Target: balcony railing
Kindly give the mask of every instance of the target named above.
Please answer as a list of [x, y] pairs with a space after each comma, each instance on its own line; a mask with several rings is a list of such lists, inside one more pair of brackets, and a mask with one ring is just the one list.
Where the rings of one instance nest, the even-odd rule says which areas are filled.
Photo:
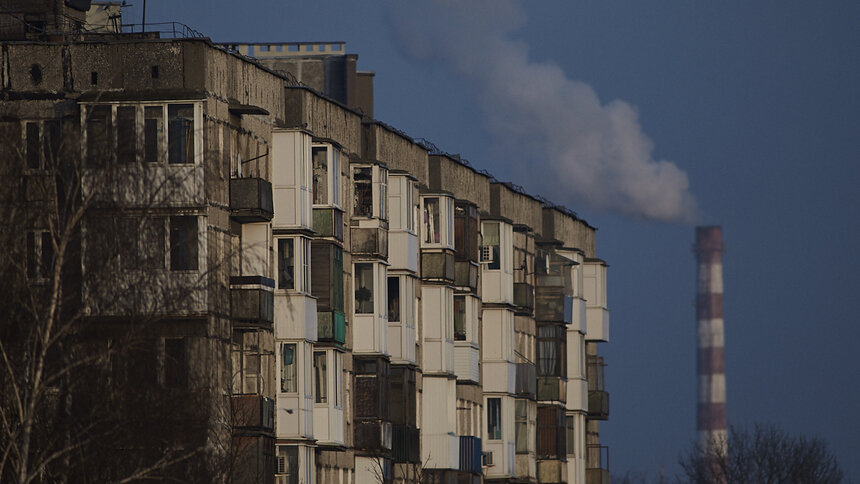
[[244, 394], [242, 395], [233, 395], [232, 400], [232, 424], [235, 429], [240, 429], [244, 431], [253, 430], [268, 432], [274, 431], [274, 400], [264, 396], [252, 394]]
[[515, 391], [518, 395], [525, 395], [534, 396], [536, 393], [537, 384], [536, 369], [536, 365], [533, 363], [517, 363], [516, 366]]
[[353, 254], [369, 255], [384, 258], [388, 258], [388, 230], [382, 227], [368, 228], [353, 227], [351, 230], [351, 250]]
[[461, 287], [469, 287], [473, 292], [477, 292], [479, 266], [477, 263], [469, 260], [457, 260], [455, 263], [455, 270], [454, 285]]
[[269, 221], [273, 218], [273, 199], [271, 183], [261, 178], [239, 178], [230, 180], [230, 205], [234, 219], [242, 223], [264, 222]]
[[543, 322], [563, 322], [569, 324], [573, 321], [573, 298], [564, 294], [564, 288], [556, 286], [539, 286], [535, 288], [535, 320]]
[[392, 458], [394, 462], [401, 462], [420, 463], [420, 437], [418, 429], [404, 425], [393, 425], [392, 432]]
[[589, 444], [586, 449], [587, 453], [586, 458], [586, 484], [609, 484], [609, 454], [608, 447], [595, 444]]
[[606, 366], [603, 357], [591, 355], [587, 357], [586, 368], [586, 373], [588, 384], [588, 417], [593, 419], [602, 420], [608, 419], [609, 415], [609, 394], [605, 389], [604, 371]]
[[534, 291], [533, 286], [527, 283], [514, 283], [514, 304], [525, 311], [530, 312], [534, 309]]
[[476, 474], [482, 474], [482, 442], [481, 438], [473, 436], [459, 436], [459, 470]]
[[426, 251], [422, 251], [421, 258], [421, 276], [423, 279], [436, 280], [441, 280], [449, 282], [454, 282], [455, 278], [455, 257], [453, 252], [443, 251], [442, 252], [436, 251], [432, 252]]
[[552, 401], [565, 402], [567, 394], [567, 380], [561, 377], [539, 377], [537, 380], [537, 401]]
[[313, 229], [320, 237], [332, 237], [343, 242], [343, 212], [336, 208], [313, 208]]
[[260, 276], [230, 277], [231, 307], [231, 318], [236, 322], [257, 325], [270, 325], [274, 322], [273, 314], [274, 298], [273, 294], [274, 280]]
[[342, 345], [345, 343], [345, 316], [343, 312], [336, 311], [317, 312], [318, 338], [319, 342], [330, 342]]

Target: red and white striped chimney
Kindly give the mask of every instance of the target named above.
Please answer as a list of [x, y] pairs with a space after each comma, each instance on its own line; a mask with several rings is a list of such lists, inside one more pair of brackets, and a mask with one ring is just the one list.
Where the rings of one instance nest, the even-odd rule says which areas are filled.
[[699, 442], [704, 450], [715, 444], [721, 445], [724, 452], [727, 435], [724, 340], [722, 256], [723, 252], [721, 226], [704, 226], [696, 228], [696, 242], [694, 249], [697, 259], [697, 322], [698, 332], [697, 365], [698, 387], [697, 426]]

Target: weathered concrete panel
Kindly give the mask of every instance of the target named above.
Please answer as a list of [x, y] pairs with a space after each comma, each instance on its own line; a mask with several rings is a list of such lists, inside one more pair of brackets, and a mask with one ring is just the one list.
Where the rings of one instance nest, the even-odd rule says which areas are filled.
[[447, 156], [441, 155], [430, 155], [428, 163], [428, 174], [429, 180], [428, 184], [431, 189], [444, 190], [452, 193], [457, 199], [470, 201], [476, 204], [479, 210], [489, 211], [490, 205], [490, 177], [474, 169]]
[[372, 121], [363, 123], [363, 136], [364, 140], [362, 158], [381, 162], [387, 165], [390, 170], [401, 170], [409, 173], [417, 178], [419, 184], [428, 184], [428, 151], [405, 135], [379, 122]]

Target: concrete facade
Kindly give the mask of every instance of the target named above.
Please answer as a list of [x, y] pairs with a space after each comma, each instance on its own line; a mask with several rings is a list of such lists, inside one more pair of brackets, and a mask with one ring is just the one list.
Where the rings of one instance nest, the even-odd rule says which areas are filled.
[[[84, 274], [100, 274], [86, 254], [106, 219], [136, 216], [160, 227], [160, 266], [135, 272], [152, 276], [149, 290], [122, 292], [136, 285], [120, 263], [108, 278], [117, 289], [84, 283], [79, 303], [93, 307], [86, 320], [100, 331], [117, 332], [142, 316], [138, 301], [152, 301], [157, 311], [144, 318], [156, 368], [165, 369], [172, 350], [181, 356], [182, 383], [170, 399], [191, 402], [187, 418], [200, 424], [187, 433], [184, 445], [206, 449], [183, 466], [166, 468], [162, 474], [181, 479], [292, 483], [439, 482], [609, 482], [597, 422], [608, 419], [608, 400], [597, 343], [609, 341], [605, 262], [596, 258], [595, 229], [566, 209], [550, 204], [372, 118], [372, 84], [342, 43], [214, 44], [207, 39], [163, 39], [114, 32], [104, 38], [6, 40], [0, 51], [0, 116], [19, 142], [22, 161], [30, 162], [29, 148], [47, 143], [53, 120], [59, 118], [72, 153], [53, 166], [80, 165], [83, 193], [96, 201], [79, 227], [83, 249], [76, 263]], [[22, 252], [44, 255], [48, 246], [26, 240]], [[167, 288], [188, 296], [159, 307]], [[152, 381], [154, 399], [167, 382], [162, 375]], [[192, 230], [195, 248], [179, 251]], [[142, 247], [148, 231], [133, 235]], [[37, 175], [32, 169], [20, 175], [24, 181]], [[101, 183], [102, 172], [111, 173], [110, 183]]]

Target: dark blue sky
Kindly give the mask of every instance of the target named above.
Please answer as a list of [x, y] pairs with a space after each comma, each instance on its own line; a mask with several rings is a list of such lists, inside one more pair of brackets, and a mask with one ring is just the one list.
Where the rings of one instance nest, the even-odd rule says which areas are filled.
[[[557, 67], [566, 78], [590, 85], [604, 107], [617, 98], [637, 108], [640, 129], [653, 143], [652, 160], [669, 160], [687, 175], [702, 223], [722, 225], [727, 252], [724, 257], [728, 418], [734, 426], [769, 420], [792, 432], [817, 435], [827, 440], [852, 478], [860, 480], [860, 355], [860, 243], [860, 27], [860, 3], [847, 1], [667, 2], [524, 1], [519, 12], [482, 11], [475, 32], [489, 32], [525, 50], [528, 62]], [[603, 346], [611, 395], [611, 420], [602, 427], [602, 439], [610, 446], [612, 470], [616, 477], [628, 470], [656, 474], [663, 465], [670, 476], [677, 471], [677, 456], [695, 436], [695, 351], [693, 229], [689, 225], [644, 220], [647, 215], [565, 191], [542, 163], [542, 146], [527, 144], [512, 158], [497, 124], [509, 112], [493, 110], [505, 99], [488, 98], [482, 83], [505, 86], [505, 74], [483, 80], [445, 55], [432, 55], [442, 39], [468, 50], [472, 31], [459, 24], [443, 37], [425, 39], [421, 58], [397, 27], [414, 22], [446, 26], [445, 10], [403, 9], [381, 0], [320, 2], [150, 0], [147, 5], [148, 21], [181, 21], [218, 41], [346, 41], [348, 52], [360, 54], [359, 68], [375, 71], [376, 117], [416, 137], [428, 138], [445, 151], [460, 153], [478, 167], [567, 204], [598, 228], [598, 255], [610, 262], [611, 343]], [[138, 0], [125, 21], [138, 22], [142, 0]], [[578, 185], [578, 191], [618, 180], [598, 177], [591, 185]], [[534, 126], [514, 125], [520, 135], [528, 136]], [[535, 79], [534, 90], [546, 87]]]

